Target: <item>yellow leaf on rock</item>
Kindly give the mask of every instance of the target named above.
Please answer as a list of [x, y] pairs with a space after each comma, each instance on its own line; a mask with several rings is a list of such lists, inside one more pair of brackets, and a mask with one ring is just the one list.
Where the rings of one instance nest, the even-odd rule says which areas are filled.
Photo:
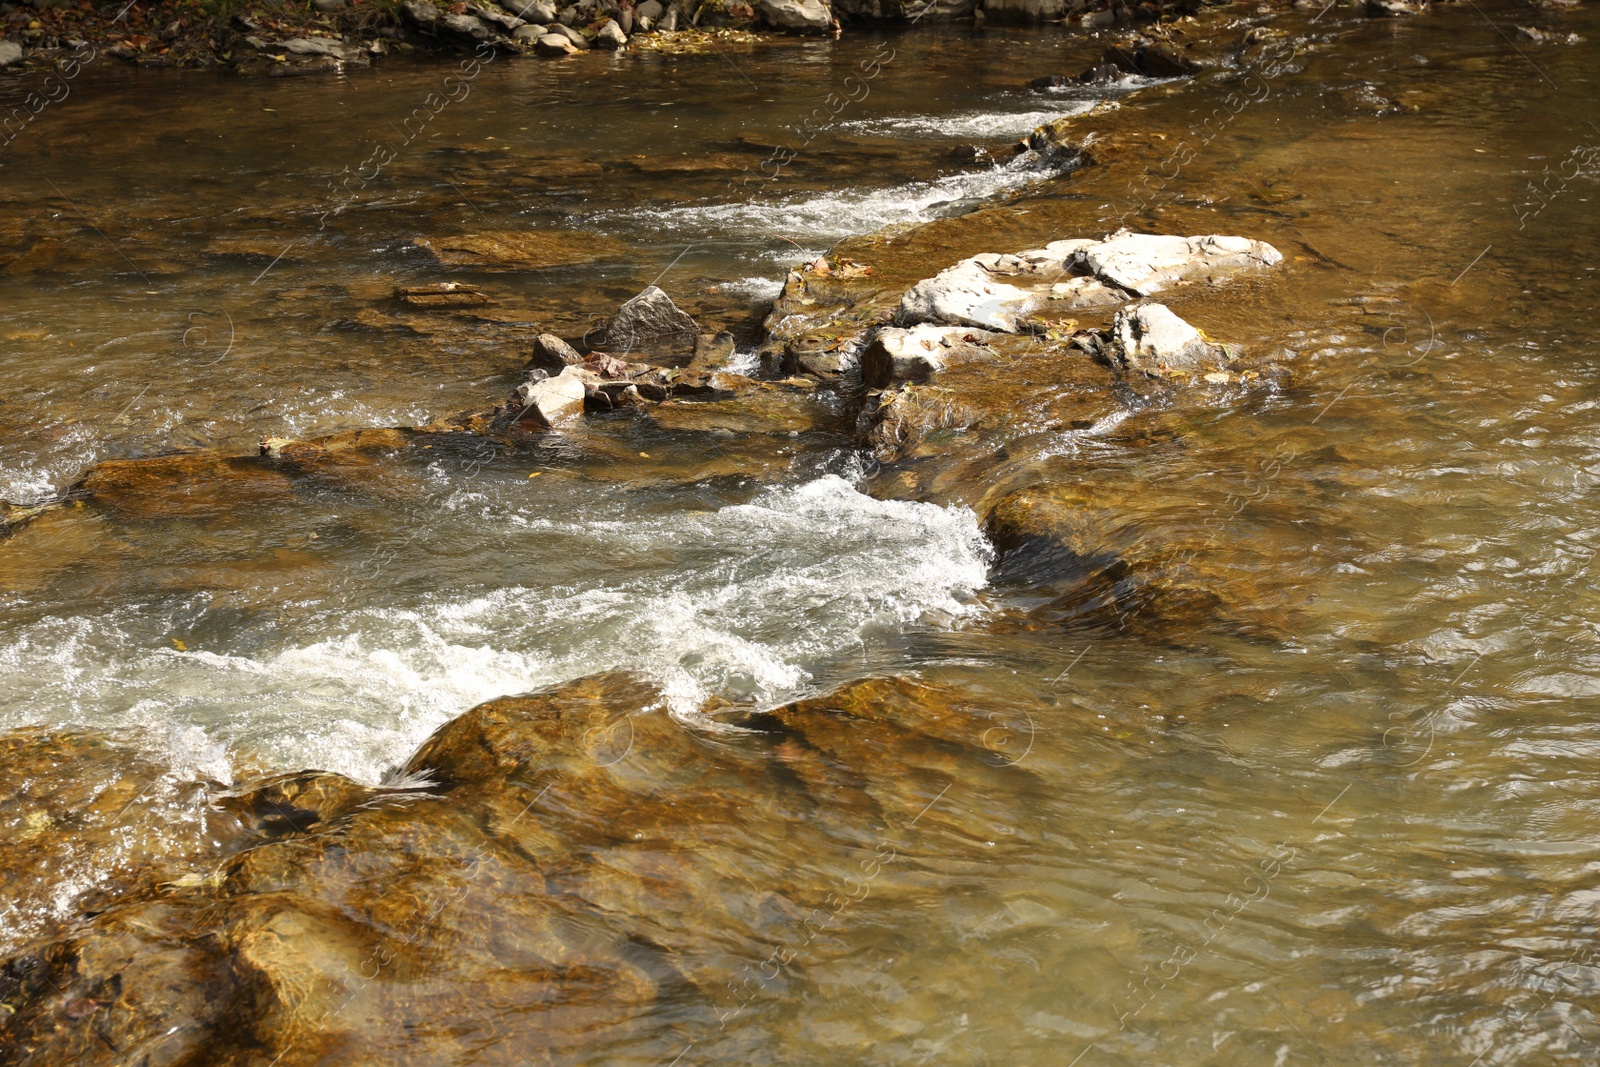
[[173, 638], [172, 642], [177, 651], [187, 651], [186, 643], [182, 639]]

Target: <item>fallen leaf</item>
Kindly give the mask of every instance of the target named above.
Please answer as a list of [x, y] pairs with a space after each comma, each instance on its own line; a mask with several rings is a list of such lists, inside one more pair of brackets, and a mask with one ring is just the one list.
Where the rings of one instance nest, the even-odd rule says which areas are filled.
[[182, 639], [173, 638], [172, 642], [177, 651], [187, 651], [186, 643]]

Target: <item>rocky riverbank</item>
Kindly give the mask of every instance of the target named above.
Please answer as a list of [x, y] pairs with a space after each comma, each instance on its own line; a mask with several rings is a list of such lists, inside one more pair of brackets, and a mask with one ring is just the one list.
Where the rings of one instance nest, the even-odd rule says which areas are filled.
[[677, 53], [749, 44], [779, 34], [839, 35], [845, 25], [865, 23], [895, 25], [943, 21], [1062, 22], [1088, 29], [1157, 21], [1197, 10], [1196, 0], [1145, 0], [1137, 5], [1103, 0], [932, 0], [926, 3], [884, 3], [879, 0], [589, 0], [473, 0], [442, 6], [426, 0], [315, 0], [308, 4], [221, 5], [195, 2], [73, 5], [60, 0], [0, 4], [0, 66], [59, 66], [102, 55], [139, 66], [221, 68], [274, 76], [350, 70], [387, 56], [458, 52], [553, 58], [625, 49]]

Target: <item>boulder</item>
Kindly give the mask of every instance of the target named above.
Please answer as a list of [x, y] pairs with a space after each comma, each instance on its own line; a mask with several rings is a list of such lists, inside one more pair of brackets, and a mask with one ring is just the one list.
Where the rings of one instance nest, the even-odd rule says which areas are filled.
[[1102, 66], [1111, 65], [1126, 73], [1155, 78], [1167, 78], [1188, 76], [1199, 72], [1202, 68], [1201, 64], [1185, 54], [1181, 47], [1169, 42], [1138, 38], [1108, 45], [1102, 55]]
[[595, 47], [607, 50], [619, 50], [627, 45], [627, 37], [621, 26], [614, 19], [607, 19], [595, 34], [594, 43]]
[[23, 52], [22, 46], [18, 43], [10, 40], [0, 40], [0, 69], [22, 60]]
[[542, 0], [498, 0], [500, 7], [528, 23], [540, 25], [547, 25], [556, 21], [556, 12], [554, 6]]
[[871, 389], [881, 389], [897, 383], [922, 381], [943, 370], [954, 355], [979, 355], [987, 346], [988, 331], [966, 327], [943, 327], [921, 324], [908, 329], [889, 327], [878, 330], [861, 357], [864, 386]]
[[759, 0], [759, 12], [763, 21], [774, 28], [802, 32], [826, 32], [832, 21], [832, 13], [823, 0]]
[[548, 57], [558, 57], [576, 54], [582, 50], [563, 34], [552, 32], [547, 32], [535, 41], [535, 51], [537, 55]]
[[446, 12], [441, 15], [437, 24], [437, 28], [450, 34], [475, 42], [486, 42], [497, 36], [495, 30], [478, 18], [471, 15]]
[[673, 33], [677, 31], [679, 27], [679, 13], [677, 7], [671, 7], [667, 11], [658, 25], [658, 29], [663, 33]]
[[552, 31], [564, 36], [580, 51], [588, 51], [591, 47], [590, 41], [578, 31], [564, 23], [558, 22], [551, 25]]
[[1211, 281], [1242, 269], [1270, 267], [1282, 261], [1282, 255], [1269, 244], [1240, 237], [1214, 235], [1187, 237], [1130, 233], [1124, 229], [1102, 241], [1085, 245], [1077, 253], [1078, 261], [1103, 281], [1116, 285], [1142, 296], [1147, 296], [1182, 282]]
[[1165, 376], [1174, 372], [1190, 374], [1212, 369], [1226, 362], [1227, 358], [1221, 347], [1207, 341], [1201, 332], [1161, 304], [1145, 304], [1118, 311], [1111, 330], [1110, 354], [1113, 362], [1126, 370], [1138, 371], [1153, 376]]
[[535, 340], [532, 356], [528, 368], [544, 370], [553, 375], [559, 375], [567, 366], [583, 365], [584, 357], [558, 336], [548, 333], [542, 333]]
[[636, 16], [649, 19], [654, 23], [660, 20], [665, 10], [659, 0], [644, 0], [644, 2], [637, 5], [635, 9]]
[[404, 0], [402, 9], [408, 20], [412, 22], [416, 27], [425, 31], [433, 31], [437, 26], [442, 14], [439, 8], [426, 0]]
[[323, 55], [338, 58], [344, 58], [346, 48], [338, 42], [325, 38], [294, 38], [283, 42], [281, 47], [289, 53], [297, 55]]
[[612, 320], [607, 331], [608, 344], [615, 350], [625, 353], [641, 348], [693, 346], [699, 332], [694, 320], [675, 305], [668, 295], [652, 284], [622, 306]]
[[525, 25], [525, 21], [516, 16], [507, 13], [497, 7], [487, 6], [490, 0], [484, 0], [484, 5], [472, 8], [472, 14], [479, 19], [487, 23], [498, 26], [507, 33], [511, 33]]

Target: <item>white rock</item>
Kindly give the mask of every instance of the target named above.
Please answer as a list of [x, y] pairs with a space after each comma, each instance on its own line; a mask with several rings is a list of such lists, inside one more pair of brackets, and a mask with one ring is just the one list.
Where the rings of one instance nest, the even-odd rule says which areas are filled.
[[1111, 329], [1112, 357], [1124, 367], [1154, 375], [1172, 371], [1194, 372], [1203, 368], [1212, 368], [1226, 361], [1222, 348], [1207, 341], [1199, 331], [1162, 304], [1151, 303], [1118, 310]]
[[768, 25], [781, 29], [818, 32], [827, 30], [832, 20], [832, 14], [828, 6], [821, 0], [759, 0], [759, 10], [762, 18]]
[[1133, 233], [1123, 230], [1102, 241], [1089, 244], [1078, 250], [1077, 256], [1082, 265], [1106, 282], [1129, 290], [1146, 297], [1181, 282], [1213, 281], [1242, 269], [1270, 267], [1282, 261], [1282, 255], [1269, 244], [1240, 237], [1214, 235], [1186, 237]]
[[595, 47], [608, 50], [616, 50], [624, 47], [627, 42], [627, 37], [621, 27], [615, 20], [607, 19], [595, 35], [594, 42]]
[[986, 331], [969, 327], [944, 327], [923, 324], [907, 329], [886, 327], [878, 331], [862, 356], [863, 382], [867, 388], [882, 388], [897, 382], [924, 380], [945, 368], [953, 357], [979, 354], [989, 335]]
[[559, 375], [523, 385], [517, 390], [525, 403], [536, 407], [546, 420], [552, 424], [561, 418], [581, 414], [586, 393], [585, 372], [579, 367], [568, 367]]
[[1042, 303], [1042, 297], [1006, 283], [995, 281], [991, 273], [974, 260], [966, 260], [918, 284], [904, 294], [899, 306], [898, 321], [907, 326], [922, 323], [977, 327], [1013, 333], [1019, 330], [1019, 322]]
[[0, 40], [0, 67], [5, 67], [21, 60], [23, 53], [23, 48], [18, 42], [7, 40]]

